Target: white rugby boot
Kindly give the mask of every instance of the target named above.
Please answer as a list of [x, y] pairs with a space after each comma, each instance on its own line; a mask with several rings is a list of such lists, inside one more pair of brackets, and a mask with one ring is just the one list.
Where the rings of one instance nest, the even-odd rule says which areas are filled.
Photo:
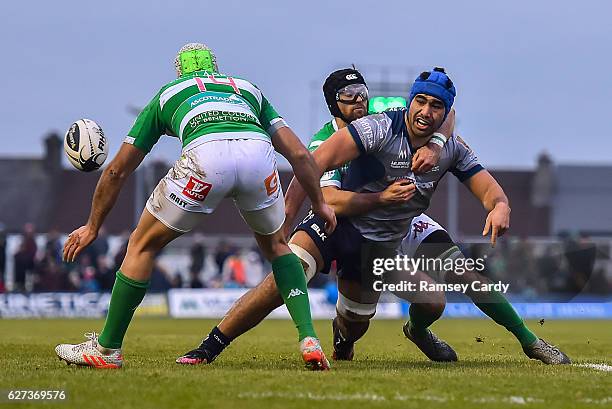
[[72, 364], [93, 367], [101, 369], [118, 369], [122, 367], [123, 363], [123, 358], [121, 349], [111, 349], [102, 347], [98, 342], [98, 334], [94, 332], [85, 334], [88, 340], [79, 344], [60, 344], [55, 347], [55, 351], [60, 360], [64, 360], [68, 365]]

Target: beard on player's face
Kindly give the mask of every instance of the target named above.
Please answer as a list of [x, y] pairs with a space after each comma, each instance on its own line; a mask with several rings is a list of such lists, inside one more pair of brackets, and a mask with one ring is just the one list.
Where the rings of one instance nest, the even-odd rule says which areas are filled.
[[345, 104], [338, 101], [338, 106], [345, 119], [347, 119], [349, 123], [366, 115], [367, 115], [367, 107], [368, 101], [360, 98], [360, 100], [354, 104]]

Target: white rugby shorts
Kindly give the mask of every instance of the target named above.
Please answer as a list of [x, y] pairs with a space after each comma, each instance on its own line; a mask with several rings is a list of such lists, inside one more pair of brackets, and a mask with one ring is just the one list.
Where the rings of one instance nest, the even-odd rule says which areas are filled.
[[424, 239], [437, 230], [445, 230], [441, 225], [427, 215], [423, 213], [413, 218], [408, 232], [402, 241], [400, 247], [400, 254], [413, 258], [417, 250]]
[[188, 232], [201, 222], [204, 216], [213, 212], [223, 198], [231, 197], [246, 222], [254, 232], [265, 235], [272, 234], [281, 228], [285, 219], [284, 199], [276, 164], [275, 152], [270, 142], [259, 139], [229, 139], [206, 141], [182, 152], [181, 157], [158, 184], [146, 203], [146, 209], [155, 217], [168, 227], [179, 232]]

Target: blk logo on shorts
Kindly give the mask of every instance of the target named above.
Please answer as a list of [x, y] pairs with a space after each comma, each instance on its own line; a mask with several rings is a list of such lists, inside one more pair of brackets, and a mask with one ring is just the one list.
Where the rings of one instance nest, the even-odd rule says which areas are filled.
[[182, 191], [183, 195], [196, 201], [204, 201], [212, 186], [212, 184], [207, 183], [196, 178], [191, 175], [189, 179], [186, 186]]
[[265, 180], [265, 185], [268, 197], [269, 196], [270, 196], [277, 191], [279, 186], [277, 173], [275, 169], [272, 174], [268, 176]]

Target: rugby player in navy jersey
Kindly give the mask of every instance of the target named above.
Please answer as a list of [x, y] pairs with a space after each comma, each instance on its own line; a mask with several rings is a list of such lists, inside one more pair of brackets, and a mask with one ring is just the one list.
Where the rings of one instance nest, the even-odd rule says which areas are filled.
[[[367, 330], [370, 320], [375, 313], [380, 292], [372, 290], [372, 265], [375, 258], [394, 258], [397, 249], [411, 257], [462, 258], [462, 254], [443, 228], [423, 214], [439, 180], [449, 170], [471, 190], [489, 212], [483, 233], [491, 232], [492, 242], [508, 228], [510, 208], [502, 189], [479, 163], [471, 149], [458, 137], [447, 138], [434, 133], [451, 111], [455, 93], [454, 85], [441, 68], [419, 75], [411, 91], [409, 108], [361, 118], [347, 117], [344, 112], [360, 114], [364, 109], [349, 109], [367, 99], [367, 87], [359, 74], [343, 72], [360, 81], [337, 89], [341, 91], [352, 90], [354, 95], [326, 91], [326, 100], [335, 119], [313, 138], [311, 148], [324, 148], [314, 154], [323, 169], [330, 169], [321, 180], [326, 201], [342, 216], [337, 231], [329, 237], [321, 233], [321, 221], [310, 213], [295, 230], [292, 250], [302, 259], [309, 278], [316, 272], [328, 270], [332, 259], [336, 259], [339, 266], [337, 316], [334, 320], [334, 358], [346, 360], [353, 357], [355, 343]], [[415, 343], [430, 359], [437, 361], [453, 361], [458, 358], [450, 346], [436, 337], [428, 328], [441, 315], [444, 308], [444, 293], [430, 292], [425, 294], [397, 294], [412, 302], [410, 309], [410, 319], [403, 327], [405, 336]], [[478, 307], [495, 321], [514, 334], [529, 357], [548, 363], [566, 363], [570, 360], [558, 349], [539, 339], [530, 331], [503, 296], [497, 292], [482, 294], [467, 292]], [[233, 307], [218, 327], [233, 338], [254, 326], [281, 303], [270, 276], [262, 284], [245, 295]], [[202, 362], [211, 362], [224, 347], [211, 345], [210, 335], [198, 349], [191, 351], [185, 356], [199, 356]], [[290, 222], [302, 201], [301, 189], [294, 184], [287, 195], [287, 210]], [[484, 280], [474, 272], [458, 275], [451, 272], [444, 274], [438, 272], [436, 278], [451, 283]], [[332, 137], [316, 138], [327, 127], [337, 130]], [[380, 198], [396, 193], [396, 201], [382, 204]], [[414, 282], [428, 280], [420, 274], [407, 277]], [[418, 172], [414, 164], [426, 166], [427, 172]], [[349, 165], [335, 171], [349, 161]]]

